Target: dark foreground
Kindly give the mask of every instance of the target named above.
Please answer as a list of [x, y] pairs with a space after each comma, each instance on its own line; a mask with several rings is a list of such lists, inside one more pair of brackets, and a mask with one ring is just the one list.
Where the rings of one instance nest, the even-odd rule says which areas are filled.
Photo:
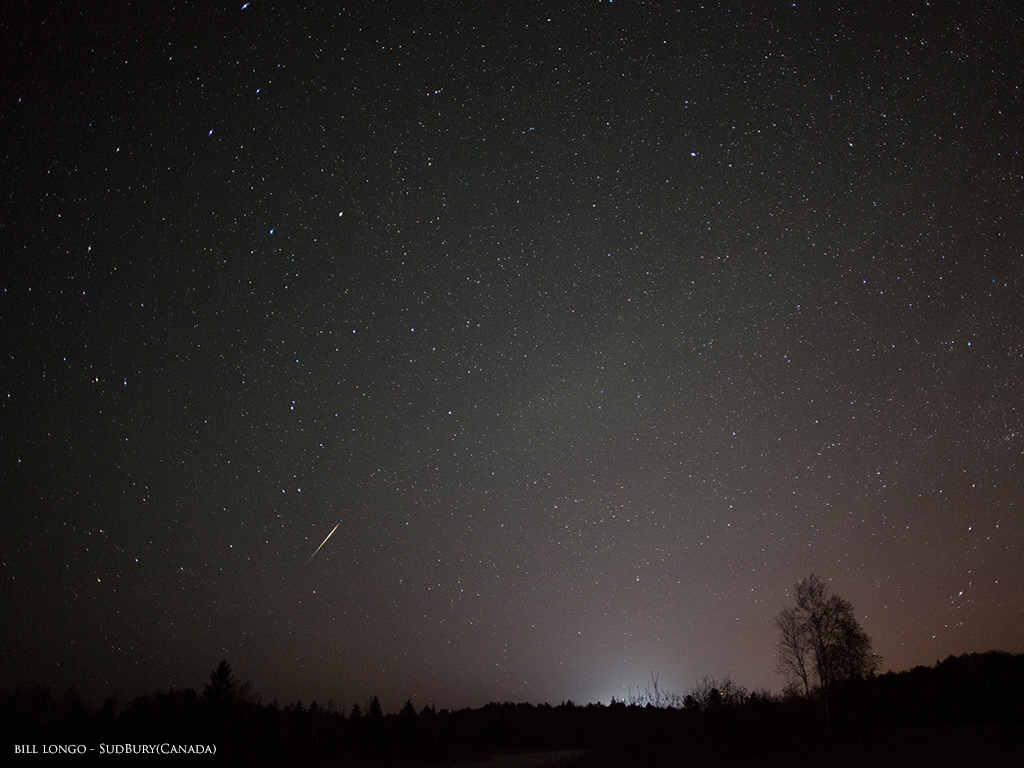
[[192, 689], [163, 692], [133, 700], [120, 711], [112, 699], [94, 711], [84, 706], [72, 690], [54, 698], [46, 688], [21, 689], [0, 695], [0, 763], [10, 765], [71, 760], [76, 765], [153, 762], [169, 765], [188, 760], [210, 765], [295, 766], [484, 766], [488, 768], [526, 768], [628, 766], [784, 766], [788, 768], [886, 766], [894, 768], [986, 768], [1024, 766], [1024, 655], [989, 653], [952, 657], [932, 667], [851, 682], [826, 696], [781, 698], [756, 694], [724, 697], [717, 691], [699, 701], [688, 697], [683, 707], [578, 705], [489, 704], [481, 708], [450, 711], [425, 707], [417, 712], [410, 702], [398, 714], [384, 714], [375, 700], [346, 714], [331, 707], [265, 704], [233, 684], [227, 664], [215, 672], [201, 696]]

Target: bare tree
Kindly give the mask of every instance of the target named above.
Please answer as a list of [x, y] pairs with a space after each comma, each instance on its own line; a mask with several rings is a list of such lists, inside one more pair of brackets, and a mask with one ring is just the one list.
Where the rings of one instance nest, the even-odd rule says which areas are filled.
[[851, 603], [832, 593], [830, 587], [812, 574], [795, 585], [796, 606], [784, 609], [776, 618], [776, 626], [780, 633], [777, 649], [777, 671], [787, 677], [791, 686], [801, 688], [807, 696], [814, 690], [828, 691], [839, 682], [868, 675], [879, 667], [880, 659], [872, 650], [870, 639], [857, 622]]
[[750, 695], [746, 688], [736, 683], [728, 673], [723, 680], [719, 681], [706, 675], [701, 680], [696, 682], [684, 699], [684, 707], [691, 709], [705, 711], [721, 707], [734, 707], [742, 705], [748, 701]]
[[651, 706], [659, 708], [679, 708], [683, 706], [683, 698], [678, 695], [660, 690], [659, 685], [660, 672], [657, 676], [651, 670], [651, 684], [647, 685], [646, 690], [641, 691], [638, 685], [635, 693], [631, 688], [627, 688], [628, 694], [625, 702], [630, 706]]
[[809, 637], [805, 630], [804, 621], [798, 609], [790, 607], [783, 610], [775, 619], [776, 626], [780, 633], [780, 637], [777, 647], [777, 660], [776, 671], [786, 677], [791, 688], [796, 689], [802, 687], [805, 695], [810, 695], [812, 685], [811, 652]]

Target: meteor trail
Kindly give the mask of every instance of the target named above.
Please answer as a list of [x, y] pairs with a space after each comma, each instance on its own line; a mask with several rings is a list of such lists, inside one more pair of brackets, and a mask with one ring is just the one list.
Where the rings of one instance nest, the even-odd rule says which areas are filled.
[[331, 536], [337, 529], [340, 525], [340, 521], [325, 538], [321, 544], [317, 548], [307, 561], [306, 564], [308, 564], [324, 545]]

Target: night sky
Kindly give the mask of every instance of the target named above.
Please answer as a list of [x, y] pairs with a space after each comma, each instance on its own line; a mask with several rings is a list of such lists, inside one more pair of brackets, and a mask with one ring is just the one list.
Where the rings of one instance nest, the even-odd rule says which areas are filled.
[[660, 676], [661, 690], [683, 693], [704, 675], [779, 692], [773, 621], [799, 579], [815, 572], [851, 603], [887, 669], [899, 670], [969, 651], [1024, 651], [1024, 27], [1017, 3], [676, 3], [598, 2], [270, 4], [10, 3], [3, 26], [0, 119], [0, 676], [7, 687], [36, 682], [124, 700], [169, 687], [200, 687], [223, 656], [265, 701], [366, 702], [464, 707], [495, 701], [607, 701]]

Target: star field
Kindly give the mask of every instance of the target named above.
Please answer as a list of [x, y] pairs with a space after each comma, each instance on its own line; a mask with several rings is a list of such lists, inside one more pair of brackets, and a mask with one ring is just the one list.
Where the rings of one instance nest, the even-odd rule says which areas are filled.
[[177, 3], [155, 12], [24, 8], [6, 25], [3, 100], [0, 421], [0, 660], [7, 683], [73, 684], [92, 697], [198, 685], [222, 657], [267, 700], [367, 700], [459, 707], [494, 701], [606, 701], [660, 673], [663, 690], [683, 691], [704, 674], [776, 691], [773, 621], [797, 580], [815, 572], [852, 602], [886, 669], [899, 670], [968, 651], [1024, 651], [1024, 410], [1024, 185], [1021, 20], [1008, 4], [892, 3], [877, 11], [783, 3], [766, 7], [590, 2], [508, 6], [369, 3], [301, 10], [254, 1], [216, 8]]

